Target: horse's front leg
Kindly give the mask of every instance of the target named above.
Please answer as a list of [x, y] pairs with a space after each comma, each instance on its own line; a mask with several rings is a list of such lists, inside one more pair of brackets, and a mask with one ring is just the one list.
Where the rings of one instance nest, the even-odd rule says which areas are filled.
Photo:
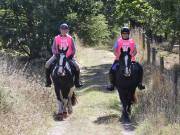
[[130, 116], [131, 113], [131, 105], [130, 103], [127, 107], [127, 111]]
[[64, 98], [63, 101], [63, 117], [66, 118], [67, 118], [68, 114], [67, 116], [67, 110], [68, 98]]
[[62, 120], [63, 120], [63, 100], [62, 95], [58, 86], [59, 85], [54, 85], [55, 87], [55, 91], [57, 99], [57, 107], [58, 105], [57, 110], [57, 118], [55, 119]]
[[72, 97], [74, 90], [74, 86], [72, 89], [71, 87], [68, 97], [68, 113], [71, 114], [72, 114], [73, 110], [72, 105]]
[[136, 103], [137, 101], [136, 95], [135, 92], [135, 88], [131, 90], [129, 90], [128, 98], [129, 100], [128, 99], [127, 111], [130, 116], [131, 113], [131, 108], [132, 104]]
[[120, 100], [122, 104], [122, 112], [121, 119], [124, 121], [129, 121], [129, 115], [127, 111], [128, 106], [126, 96], [124, 92], [122, 90], [118, 90]]
[[57, 100], [58, 107], [57, 114], [63, 113], [63, 102], [59, 100]]
[[68, 117], [67, 109], [68, 105], [68, 97], [70, 90], [71, 89], [65, 88], [61, 90], [63, 98], [63, 117], [66, 118]]

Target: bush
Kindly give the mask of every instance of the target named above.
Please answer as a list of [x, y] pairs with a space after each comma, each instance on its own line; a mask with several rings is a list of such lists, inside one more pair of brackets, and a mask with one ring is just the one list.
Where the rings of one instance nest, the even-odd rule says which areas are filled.
[[100, 14], [96, 16], [92, 16], [85, 19], [87, 20], [82, 24], [81, 29], [79, 32], [79, 36], [84, 39], [84, 42], [90, 45], [98, 45], [98, 44], [107, 42], [109, 39], [110, 31], [109, 33], [107, 22], [105, 16], [101, 14]]

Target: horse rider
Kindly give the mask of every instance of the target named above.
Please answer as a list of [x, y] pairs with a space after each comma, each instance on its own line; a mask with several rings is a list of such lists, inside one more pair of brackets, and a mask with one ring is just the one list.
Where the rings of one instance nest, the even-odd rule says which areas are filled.
[[[115, 59], [113, 64], [112, 65], [110, 69], [109, 74], [110, 85], [107, 86], [107, 89], [111, 91], [114, 90], [115, 84], [115, 73], [119, 62], [117, 61], [119, 61], [119, 57], [121, 52], [121, 48], [128, 48], [129, 46], [130, 50], [131, 60], [133, 62], [135, 62], [135, 56], [137, 53], [137, 51], [136, 46], [134, 40], [129, 37], [130, 31], [128, 27], [123, 27], [121, 30], [121, 37], [119, 37], [115, 43], [113, 48], [114, 50]], [[144, 87], [146, 86], [142, 85], [143, 75], [143, 70], [142, 66], [138, 63], [137, 64], [139, 70], [140, 84], [139, 82], [138, 87], [141, 90], [146, 88]]]
[[58, 50], [62, 48], [68, 48], [66, 55], [66, 56], [69, 61], [71, 68], [74, 71], [75, 79], [74, 83], [76, 88], [83, 86], [80, 81], [80, 70], [79, 66], [76, 61], [74, 57], [75, 55], [76, 50], [74, 41], [72, 37], [68, 34], [69, 30], [69, 26], [65, 23], [64, 23], [60, 25], [59, 30], [60, 34], [56, 36], [55, 37], [53, 42], [52, 49], [53, 56], [47, 61], [45, 65], [46, 71], [46, 82], [45, 86], [47, 87], [51, 87], [51, 83], [52, 84], [50, 76], [51, 72], [50, 67], [52, 64], [56, 59], [56, 55], [58, 54]]

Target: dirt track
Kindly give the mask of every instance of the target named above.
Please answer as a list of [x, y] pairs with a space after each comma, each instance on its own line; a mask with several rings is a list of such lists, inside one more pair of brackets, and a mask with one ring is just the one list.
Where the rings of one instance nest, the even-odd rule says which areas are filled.
[[[113, 53], [109, 51], [92, 48], [79, 48], [84, 51], [78, 51], [82, 53], [77, 55], [78, 59], [81, 69], [81, 75], [83, 82], [86, 85], [80, 90], [78, 90], [79, 99], [79, 103], [74, 109], [74, 113], [66, 120], [62, 122], [52, 122], [53, 127], [49, 130], [48, 135], [122, 135], [135, 135], [135, 130], [134, 132], [135, 127], [133, 123], [129, 124], [123, 124], [119, 121], [120, 113], [119, 99], [116, 92], [112, 93], [108, 93], [105, 89], [105, 87], [108, 83], [108, 72], [114, 58]], [[110, 104], [114, 102], [116, 107]]]
[[112, 106], [108, 103], [115, 99], [114, 103], [115, 102], [119, 102], [119, 100], [116, 92], [112, 93], [106, 93], [105, 88], [108, 82], [108, 71], [113, 61], [114, 56], [110, 51], [100, 50], [90, 48], [86, 48], [81, 54], [78, 54], [78, 57], [84, 57], [78, 60], [81, 67], [81, 74], [83, 82], [86, 85], [80, 90], [78, 90], [79, 96], [79, 101], [78, 105], [74, 109], [74, 113], [66, 120], [62, 122], [54, 122], [52, 128], [49, 130], [48, 135], [105, 135], [120, 135], [118, 134], [127, 135], [134, 135], [134, 130], [133, 132], [134, 127], [131, 125], [122, 125], [119, 121], [120, 111], [118, 106], [117, 109], [110, 109], [105, 106]]

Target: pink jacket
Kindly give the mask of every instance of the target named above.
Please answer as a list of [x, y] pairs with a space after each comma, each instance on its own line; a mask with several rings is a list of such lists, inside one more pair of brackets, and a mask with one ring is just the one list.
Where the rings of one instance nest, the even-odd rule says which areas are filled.
[[68, 50], [66, 54], [67, 59], [69, 56], [73, 56], [74, 58], [75, 52], [75, 45], [73, 39], [70, 35], [66, 34], [66, 36], [58, 35], [54, 38], [54, 41], [52, 47], [52, 52], [55, 56], [58, 52], [58, 48], [60, 49], [64, 47], [68, 47]]
[[126, 50], [129, 46], [130, 50], [130, 53], [132, 57], [131, 58], [132, 61], [135, 61], [135, 57], [133, 56], [132, 55], [133, 52], [135, 48], [136, 47], [134, 42], [133, 39], [125, 40], [124, 40], [121, 38], [119, 38], [116, 43], [116, 45], [114, 49], [116, 58], [114, 59], [119, 60], [119, 57], [121, 52], [121, 48], [123, 48], [123, 50]]

